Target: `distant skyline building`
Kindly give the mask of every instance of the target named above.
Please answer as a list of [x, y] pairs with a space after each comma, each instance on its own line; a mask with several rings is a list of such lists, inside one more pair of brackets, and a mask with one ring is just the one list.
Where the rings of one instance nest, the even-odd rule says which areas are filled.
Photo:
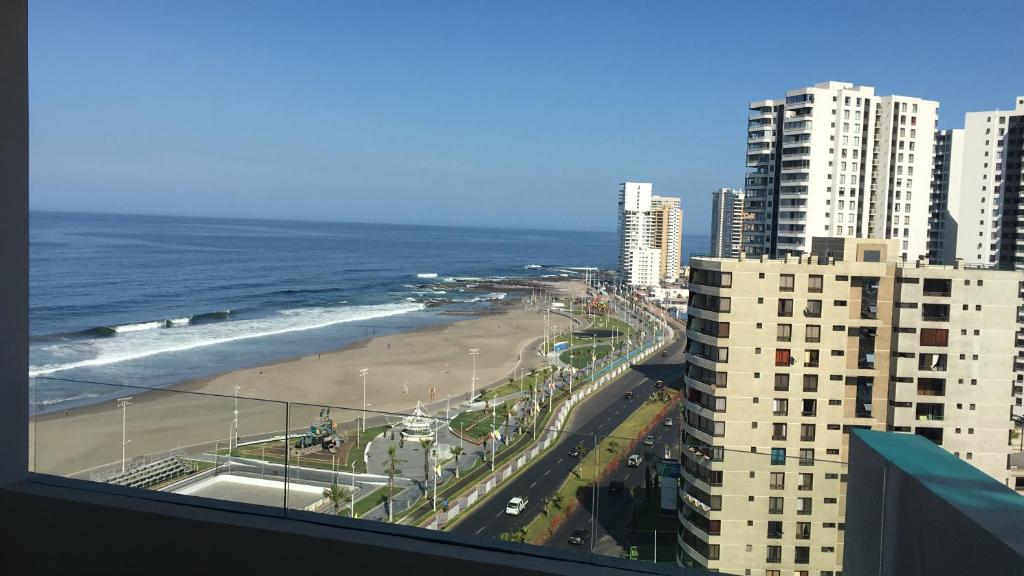
[[652, 183], [626, 182], [619, 185], [618, 218], [619, 269], [623, 282], [633, 286], [658, 286], [663, 280], [674, 281], [678, 276], [680, 267], [682, 218], [679, 198], [655, 196]]
[[899, 239], [900, 258], [912, 260], [927, 253], [933, 141], [939, 102], [904, 96], [876, 96], [872, 87], [832, 81], [787, 91], [784, 99], [754, 101], [750, 105], [746, 159], [745, 209], [750, 215], [744, 230], [744, 252], [749, 255], [767, 254], [777, 256], [810, 252], [810, 238], [826, 236]]
[[659, 250], [659, 267], [661, 280], [665, 282], [673, 282], [677, 280], [680, 272], [681, 251], [682, 215], [680, 198], [652, 195], [651, 204], [651, 235], [653, 247]]
[[1024, 177], [1024, 96], [1016, 97], [1014, 110], [970, 112], [966, 114], [963, 129], [938, 132], [934, 167], [932, 211], [932, 256], [940, 261], [948, 263], [957, 258], [971, 264], [996, 265], [1003, 268], [1024, 269], [1024, 220], [1017, 220], [1024, 215], [1024, 193], [1021, 188]]
[[711, 251], [711, 256], [724, 257], [738, 256], [743, 246], [744, 193], [742, 189], [721, 188], [712, 193]]
[[952, 129], [950, 130], [937, 130], [935, 133], [929, 225], [928, 257], [931, 262], [950, 264], [956, 259], [958, 221], [960, 217], [960, 190], [963, 166], [964, 129]]

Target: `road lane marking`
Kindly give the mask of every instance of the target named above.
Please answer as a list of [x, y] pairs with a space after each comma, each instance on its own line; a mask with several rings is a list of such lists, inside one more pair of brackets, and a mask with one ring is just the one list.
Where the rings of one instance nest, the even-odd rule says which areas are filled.
[[531, 488], [531, 489], [536, 486], [536, 484], [540, 481], [536, 481], [532, 483], [529, 488]]
[[481, 533], [486, 527], [487, 526], [483, 526], [474, 533], [477, 534], [477, 535]]
[[501, 517], [504, 512], [505, 511], [499, 511], [498, 515], [494, 518], [498, 518]]
[[544, 473], [544, 476], [546, 476], [550, 473], [551, 469], [547, 469]]

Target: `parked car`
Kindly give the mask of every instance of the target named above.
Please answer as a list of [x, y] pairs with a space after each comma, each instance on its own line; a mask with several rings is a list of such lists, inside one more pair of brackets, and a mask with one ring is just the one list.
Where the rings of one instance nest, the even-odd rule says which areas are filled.
[[524, 510], [528, 502], [527, 498], [521, 497], [512, 497], [506, 507], [505, 512], [510, 515], [517, 516]]
[[579, 446], [574, 446], [570, 449], [569, 456], [574, 458], [578, 458], [582, 457], [582, 452]]
[[664, 388], [664, 382], [660, 379], [656, 381], [655, 386], [656, 389], [660, 389]]
[[612, 480], [609, 484], [608, 490], [610, 494], [615, 494], [624, 491], [624, 482], [621, 480]]
[[626, 391], [624, 394], [624, 399], [629, 400], [633, 398], [633, 391]]
[[664, 424], [665, 426], [669, 426], [669, 427], [673, 426], [673, 419], [670, 417], [666, 418], [665, 417]]
[[575, 529], [571, 534], [568, 539], [568, 543], [575, 545], [580, 545], [584, 544], [589, 537], [589, 531], [585, 529]]
[[662, 357], [666, 357], [668, 356], [668, 352], [664, 350], [663, 350], [660, 355]]
[[643, 444], [646, 446], [653, 446], [655, 442], [654, 437], [653, 435], [648, 435], [643, 439]]
[[638, 454], [633, 454], [628, 457], [627, 462], [627, 467], [639, 467], [643, 460], [642, 456]]

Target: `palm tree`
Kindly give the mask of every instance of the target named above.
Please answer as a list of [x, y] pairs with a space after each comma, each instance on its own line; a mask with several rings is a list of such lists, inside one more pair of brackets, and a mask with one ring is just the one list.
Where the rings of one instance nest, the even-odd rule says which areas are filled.
[[349, 490], [339, 487], [335, 482], [330, 487], [323, 490], [323, 496], [331, 501], [333, 505], [335, 514], [340, 516], [342, 505], [347, 504], [352, 500], [352, 495]]
[[424, 478], [425, 484], [429, 479], [429, 461], [430, 449], [434, 443], [433, 439], [423, 438], [418, 442], [423, 450], [424, 458]]
[[397, 457], [397, 447], [391, 444], [388, 448], [388, 467], [384, 470], [388, 477], [388, 492], [387, 496], [388, 512], [388, 516], [389, 522], [393, 521], [393, 485], [394, 477], [402, 472], [397, 467], [398, 463], [404, 462]]
[[455, 471], [457, 480], [460, 476], [459, 465], [459, 458], [464, 452], [463, 448], [459, 446], [455, 446], [450, 449], [450, 453], [454, 456], [456, 468]]

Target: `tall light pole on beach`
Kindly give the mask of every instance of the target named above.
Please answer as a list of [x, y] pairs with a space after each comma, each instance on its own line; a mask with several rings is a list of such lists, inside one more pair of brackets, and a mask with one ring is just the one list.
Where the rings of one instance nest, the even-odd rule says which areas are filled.
[[470, 355], [472, 356], [473, 362], [473, 369], [471, 383], [471, 387], [470, 402], [472, 402], [475, 397], [475, 384], [477, 379], [476, 374], [476, 358], [479, 354], [479, 348], [474, 348], [469, 350]]
[[366, 377], [368, 372], [368, 368], [364, 368], [360, 370], [360, 374], [362, 378], [362, 388], [363, 392], [362, 407], [362, 412], [360, 426], [360, 432], [365, 432], [366, 404]]
[[134, 397], [126, 397], [117, 399], [118, 406], [122, 408], [122, 476], [126, 471], [126, 446], [130, 441], [126, 439], [126, 408], [130, 403], [129, 401]]

